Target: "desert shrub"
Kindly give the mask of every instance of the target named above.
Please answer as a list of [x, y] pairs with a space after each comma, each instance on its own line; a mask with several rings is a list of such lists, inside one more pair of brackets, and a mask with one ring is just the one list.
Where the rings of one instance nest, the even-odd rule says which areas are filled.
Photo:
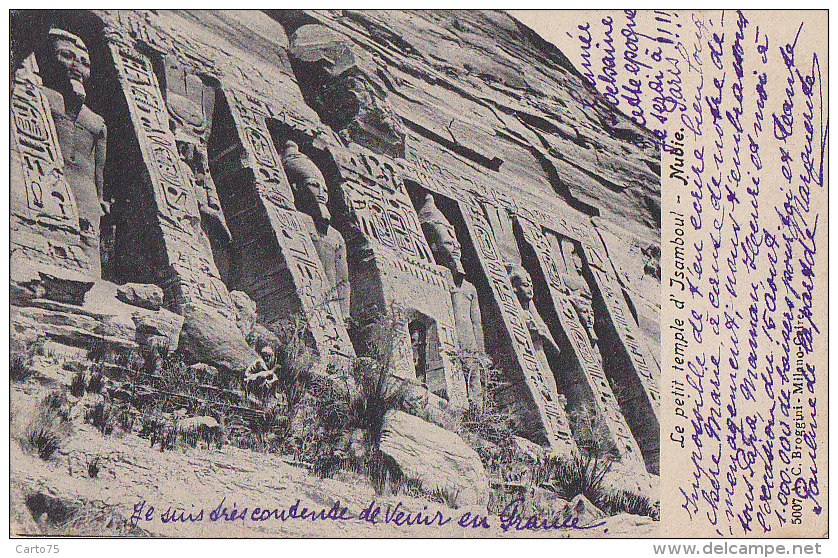
[[580, 493], [593, 503], [600, 501], [603, 496], [603, 481], [605, 476], [611, 468], [612, 460], [608, 457], [593, 453], [581, 452], [568, 459], [550, 457], [538, 464], [534, 471], [533, 480], [534, 484], [539, 485], [554, 491], [568, 501]]
[[109, 506], [101, 502], [76, 502], [68, 504], [58, 499], [40, 493], [27, 496], [26, 503], [32, 515], [39, 523], [46, 536], [118, 537], [128, 537], [151, 536], [148, 532], [138, 527], [132, 526], [130, 522], [117, 513]]
[[123, 402], [111, 403], [111, 410], [116, 424], [125, 432], [132, 432], [133, 430], [135, 421], [138, 413], [130, 404]]
[[90, 393], [100, 393], [104, 385], [104, 378], [101, 372], [95, 370], [91, 375], [88, 381], [86, 389]]
[[10, 379], [15, 382], [21, 382], [27, 379], [32, 373], [31, 361], [27, 355], [18, 353], [14, 353], [10, 355]]
[[86, 388], [85, 371], [77, 371], [72, 378], [69, 388], [70, 393], [75, 397], [82, 397]]
[[144, 358], [140, 355], [138, 351], [132, 349], [120, 352], [114, 359], [114, 364], [123, 368], [135, 371], [140, 371], [144, 363]]
[[70, 407], [70, 403], [66, 393], [62, 388], [58, 390], [54, 390], [47, 394], [39, 403], [37, 409], [39, 418], [45, 421], [45, 423], [55, 422], [63, 424], [69, 424]]
[[109, 435], [114, 431], [114, 427], [116, 422], [116, 418], [109, 403], [101, 401], [96, 403], [93, 407], [88, 410], [86, 420], [104, 435]]
[[437, 487], [425, 496], [432, 501], [442, 503], [450, 508], [455, 509], [459, 507], [458, 498], [459, 500], [460, 490], [455, 488], [442, 487], [444, 488]]
[[[408, 381], [393, 376], [390, 372], [396, 344], [396, 332], [402, 325], [402, 312], [392, 311], [366, 327], [372, 340], [365, 355], [354, 359], [345, 370], [337, 371], [328, 378], [308, 377], [304, 396], [300, 400], [312, 419], [302, 425], [302, 432], [295, 432], [294, 451], [296, 458], [312, 464], [312, 471], [322, 476], [332, 476], [336, 471], [348, 469], [369, 475], [374, 488], [378, 491], [388, 484], [395, 467], [378, 450], [385, 414], [391, 410], [410, 411], [407, 394]], [[353, 432], [363, 432], [363, 439], [349, 439]]]
[[113, 362], [116, 356], [112, 345], [103, 341], [96, 340], [93, 341], [88, 349], [87, 355], [87, 359], [93, 362]]
[[621, 513], [626, 513], [650, 517], [655, 520], [659, 520], [660, 511], [658, 505], [650, 501], [650, 499], [642, 495], [633, 493], [624, 490], [620, 490], [615, 492], [609, 492], [601, 495], [597, 501], [591, 501], [607, 514], [614, 515]]
[[87, 460], [86, 466], [89, 478], [97, 478], [98, 474], [101, 469], [101, 460], [99, 456], [93, 456]]
[[273, 370], [277, 379], [276, 390], [284, 395], [286, 403], [290, 408], [297, 405], [304, 395], [309, 385], [308, 372], [314, 363], [313, 354], [308, 342], [309, 333], [307, 320], [303, 315], [295, 313], [282, 320], [272, 323], [271, 330], [276, 334], [280, 341], [280, 345], [274, 349], [276, 361]]
[[195, 379], [193, 374], [179, 354], [174, 353], [165, 357], [161, 357], [157, 364], [157, 372], [160, 376], [161, 388], [169, 392], [182, 393], [186, 392]]
[[286, 406], [274, 403], [255, 419], [248, 421], [249, 436], [247, 444], [258, 449], [256, 450], [271, 453], [279, 452], [282, 442], [288, 433], [289, 425], [289, 412]]
[[69, 418], [70, 410], [69, 401], [66, 394], [63, 390], [56, 390], [51, 392], [38, 403], [24, 431], [23, 442], [28, 449], [34, 452], [42, 459], [47, 460], [62, 446], [67, 437], [72, 436], [72, 427]]
[[26, 439], [31, 448], [35, 450], [40, 458], [47, 461], [52, 455], [61, 445], [63, 440], [59, 433], [51, 429], [47, 426], [36, 426], [28, 430]]
[[43, 339], [39, 338], [24, 340], [12, 337], [9, 344], [10, 356], [10, 379], [15, 382], [21, 382], [31, 376], [34, 371], [32, 367], [32, 363], [34, 355], [43, 355], [44, 351], [43, 346]]

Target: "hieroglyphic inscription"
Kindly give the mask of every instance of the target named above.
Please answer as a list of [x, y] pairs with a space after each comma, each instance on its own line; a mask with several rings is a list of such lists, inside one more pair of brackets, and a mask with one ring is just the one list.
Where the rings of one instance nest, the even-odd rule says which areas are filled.
[[176, 228], [186, 231], [194, 229], [195, 221], [199, 220], [197, 202], [187, 174], [183, 172], [173, 136], [169, 128], [169, 115], [150, 61], [146, 56], [126, 46], [112, 43], [111, 48], [117, 70], [128, 104], [130, 115], [138, 134], [139, 142], [155, 193], [154, 197], [158, 213]]
[[280, 251], [291, 274], [295, 292], [299, 299], [319, 352], [324, 355], [354, 356], [353, 350], [346, 331], [339, 305], [330, 291], [330, 285], [312, 240], [314, 226], [311, 218], [295, 210], [293, 194], [265, 119], [276, 113], [266, 103], [250, 94], [224, 84], [222, 90], [231, 112], [239, 142], [243, 151], [240, 164], [252, 171], [255, 192], [266, 212]]
[[597, 416], [601, 416], [621, 460], [632, 464], [641, 470], [645, 469], [640, 450], [620, 410], [602, 366], [600, 358], [595, 355], [588, 336], [572, 303], [567, 295], [568, 288], [564, 283], [561, 273], [551, 252], [551, 248], [540, 226], [519, 217], [517, 221], [521, 226], [525, 240], [533, 249], [547, 282], [552, 301], [562, 327], [568, 338], [592, 396], [589, 402], [598, 410]]
[[[422, 286], [432, 287], [434, 294], [426, 298], [433, 298], [435, 307], [433, 312], [438, 340], [428, 358], [442, 366], [446, 383], [446, 392], [450, 405], [460, 408], [467, 403], [463, 373], [453, 361], [457, 351], [456, 332], [450, 298], [451, 277], [448, 271], [436, 264], [405, 186], [400, 162], [353, 145], [354, 151], [337, 148], [329, 149], [341, 175], [344, 198], [357, 222], [353, 224], [377, 254], [379, 246], [387, 251], [380, 263], [418, 280]], [[427, 307], [423, 311], [432, 312]]]
[[524, 320], [521, 309], [508, 278], [506, 267], [500, 255], [490, 227], [477, 200], [473, 198], [464, 197], [459, 204], [468, 230], [476, 249], [479, 261], [489, 282], [494, 296], [499, 306], [506, 330], [510, 333], [512, 344], [527, 387], [535, 403], [540, 421], [545, 431], [548, 443], [556, 454], [566, 456], [575, 451], [575, 444], [572, 438], [567, 415], [559, 400], [555, 387], [550, 388], [551, 384], [545, 375], [553, 373], [541, 369], [533, 348], [531, 337]]
[[310, 217], [297, 211], [281, 208], [271, 204], [266, 204], [270, 220], [277, 235], [279, 245], [294, 282], [296, 290], [316, 343], [321, 353], [348, 357], [355, 356], [343, 321], [339, 303], [335, 297], [337, 293], [332, 293], [321, 262], [310, 237], [314, 230], [314, 225]]
[[[453, 408], [464, 408], [468, 403], [463, 372], [460, 366], [455, 366], [453, 358], [458, 353], [458, 346], [456, 338], [456, 331], [453, 326], [454, 320], [453, 315], [450, 315], [447, 320], [437, 320], [436, 325], [436, 337], [429, 335], [429, 353], [439, 357], [439, 364], [442, 368], [445, 379], [447, 396]], [[436, 341], [432, 346], [431, 341]]]
[[[396, 163], [387, 157], [360, 150], [353, 152], [342, 149], [333, 149], [332, 153], [344, 180], [344, 190], [358, 219], [360, 229], [368, 238], [376, 241], [381, 245], [396, 251], [409, 262], [423, 262], [435, 265], [430, 249], [423, 235], [415, 212]], [[418, 271], [414, 275], [421, 279], [422, 272]]]
[[604, 268], [592, 262], [605, 262], [597, 249], [589, 243], [583, 247], [595, 282], [601, 294], [612, 323], [620, 339], [628, 354], [630, 362], [657, 417], [659, 417], [659, 388], [660, 370], [655, 362], [648, 353], [629, 310], [622, 293], [622, 288], [617, 282], [613, 275], [613, 268]]
[[224, 85], [223, 90], [227, 100], [243, 150], [243, 164], [252, 170], [254, 177], [254, 183], [261, 197], [282, 208], [294, 209], [293, 195], [282, 167], [280, 159], [265, 120], [273, 111], [260, 99], [240, 90]]
[[126, 100], [153, 194], [154, 209], [166, 250], [166, 260], [173, 273], [168, 275], [161, 269], [160, 285], [174, 296], [176, 306], [199, 299], [228, 314], [233, 304], [213, 262], [208, 242], [202, 235], [194, 183], [190, 174], [184, 171], [169, 124], [169, 115], [151, 61], [126, 42], [119, 41], [114, 34], [110, 47], [120, 85]]
[[26, 202], [25, 207], [12, 207], [12, 211], [40, 224], [75, 232], [79, 231], [78, 213], [74, 199], [63, 172], [63, 158], [47, 101], [37, 85], [25, 80], [16, 80], [12, 93], [11, 111], [12, 125], [12, 146], [20, 158]]

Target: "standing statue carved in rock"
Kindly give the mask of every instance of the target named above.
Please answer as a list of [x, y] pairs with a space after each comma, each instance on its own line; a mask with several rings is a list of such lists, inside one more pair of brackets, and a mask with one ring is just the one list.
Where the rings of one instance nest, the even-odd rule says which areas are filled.
[[[542, 370], [548, 373], [552, 372], [554, 378], [562, 372], [556, 368], [561, 350], [535, 307], [533, 303], [534, 292], [531, 276], [521, 265], [506, 265], [509, 279], [523, 312], [526, 325], [532, 340], [533, 348]], [[567, 401], [564, 395], [560, 393], [559, 399], [563, 408]]]
[[507, 269], [512, 287], [524, 312], [527, 327], [538, 350], [543, 351], [545, 345], [557, 355], [561, 353], [546, 325], [534, 307], [532, 300], [534, 295], [532, 280], [529, 274], [521, 265], [508, 265]]
[[566, 238], [561, 240], [560, 244], [566, 272], [561, 275], [565, 286], [565, 293], [569, 298], [575, 309], [585, 330], [587, 331], [590, 343], [597, 358], [601, 358], [598, 348], [599, 340], [595, 330], [593, 303], [591, 290], [583, 275], [583, 260], [575, 243]]
[[456, 237], [454, 228], [436, 206], [432, 194], [427, 194], [418, 213], [419, 220], [437, 264], [447, 268], [452, 274], [453, 282], [450, 290], [459, 346], [463, 360], [468, 399], [474, 403], [481, 403], [483, 396], [483, 380], [481, 376], [485, 361], [485, 349], [481, 315], [476, 288], [465, 279], [465, 273], [461, 261], [461, 247]]
[[287, 140], [282, 155], [282, 162], [294, 195], [296, 205], [298, 209], [312, 217], [315, 227], [315, 232], [311, 237], [320, 259], [323, 264], [330, 288], [329, 296], [338, 301], [344, 319], [349, 318], [350, 306], [350, 291], [346, 245], [342, 236], [331, 224], [331, 216], [327, 206], [328, 202], [328, 191], [325, 179], [318, 167], [304, 154], [300, 152], [297, 143]]
[[225, 220], [216, 187], [210, 174], [207, 147], [215, 103], [215, 91], [212, 87], [205, 85], [199, 77], [183, 68], [172, 58], [164, 58], [166, 103], [169, 113], [169, 125], [174, 135], [179, 155], [187, 176], [193, 178], [202, 227], [212, 242], [225, 245], [231, 241], [231, 234]]
[[51, 48], [42, 62], [43, 91], [48, 101], [58, 137], [64, 163], [64, 173], [77, 204], [80, 229], [92, 242], [85, 247], [92, 264], [91, 271], [97, 278], [101, 276], [101, 257], [99, 251], [100, 221], [109, 211], [111, 205], [103, 198], [104, 170], [107, 140], [107, 130], [104, 119], [85, 105], [87, 94], [85, 86], [91, 75], [91, 64], [87, 47], [80, 38], [64, 30], [53, 28], [48, 33]]

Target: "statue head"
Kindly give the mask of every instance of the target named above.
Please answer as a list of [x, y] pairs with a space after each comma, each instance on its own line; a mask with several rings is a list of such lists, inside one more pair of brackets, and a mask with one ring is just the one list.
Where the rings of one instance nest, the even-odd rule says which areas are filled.
[[268, 368], [272, 368], [275, 363], [275, 354], [273, 350], [269, 345], [265, 345], [258, 353]]
[[528, 305], [532, 299], [534, 294], [532, 282], [530, 275], [521, 265], [511, 265], [507, 267], [509, 280], [517, 296], [524, 306]]
[[568, 238], [561, 238], [560, 243], [561, 250], [565, 263], [567, 271], [571, 273], [575, 272], [581, 276], [584, 270], [581, 249], [573, 240]]
[[72, 92], [84, 103], [86, 92], [84, 85], [91, 75], [91, 68], [90, 59], [87, 47], [79, 37], [61, 29], [54, 28], [49, 31], [48, 36], [52, 47], [51, 60], [55, 65], [57, 71], [55, 77], [57, 81], [56, 85], [65, 92]]
[[304, 154], [300, 152], [296, 143], [292, 141], [287, 141], [282, 154], [282, 161], [297, 204], [299, 209], [312, 217], [319, 229], [328, 227], [331, 217], [327, 206], [328, 202], [328, 190], [324, 176], [317, 166]]
[[180, 65], [172, 56], [163, 56], [165, 86], [164, 94], [170, 119], [169, 124], [178, 141], [183, 142], [196, 143], [201, 138], [205, 142], [209, 129], [212, 107], [214, 107], [214, 93], [211, 87], [205, 87], [201, 79], [196, 75]]
[[352, 140], [374, 151], [396, 157], [404, 157], [405, 133], [401, 121], [386, 101], [387, 87], [376, 75], [375, 68], [357, 57], [352, 41], [320, 23], [300, 26], [289, 38], [289, 54], [300, 85], [307, 102], [318, 112], [322, 121]]
[[445, 218], [441, 212], [436, 206], [432, 194], [427, 194], [418, 213], [420, 223], [437, 264], [441, 265], [451, 270], [453, 274], [464, 274], [461, 259], [461, 248], [456, 236], [454, 228]]

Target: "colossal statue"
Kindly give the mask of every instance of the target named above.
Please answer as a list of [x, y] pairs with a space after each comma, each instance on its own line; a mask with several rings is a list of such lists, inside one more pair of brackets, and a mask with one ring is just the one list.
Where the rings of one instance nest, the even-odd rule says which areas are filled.
[[511, 284], [524, 313], [527, 327], [530, 332], [534, 346], [543, 356], [545, 345], [557, 355], [561, 353], [546, 325], [534, 307], [532, 301], [534, 293], [530, 275], [521, 265], [511, 265], [507, 267]]
[[373, 72], [361, 68], [349, 41], [324, 25], [312, 24], [299, 27], [289, 39], [290, 47], [289, 53], [306, 102], [317, 112], [322, 120], [345, 137], [376, 152], [395, 157], [404, 157], [405, 134], [401, 122], [386, 102], [386, 87], [377, 81]]
[[327, 206], [328, 202], [328, 189], [323, 175], [316, 165], [304, 154], [300, 152], [296, 142], [287, 141], [282, 154], [282, 162], [292, 189], [297, 207], [301, 211], [312, 217], [315, 225], [315, 232], [311, 237], [319, 257], [323, 264], [330, 287], [330, 296], [337, 299], [344, 319], [349, 318], [350, 304], [350, 291], [345, 241], [339, 232], [331, 226], [331, 216]]
[[461, 261], [461, 247], [456, 237], [454, 228], [436, 206], [432, 194], [427, 194], [418, 213], [420, 223], [437, 264], [447, 268], [452, 274], [453, 282], [450, 290], [457, 336], [465, 370], [467, 391], [469, 400], [478, 404], [483, 398], [483, 384], [481, 376], [481, 362], [485, 355], [485, 350], [481, 316], [476, 288], [465, 279], [465, 273]]
[[[526, 325], [530, 333], [535, 354], [541, 368], [546, 373], [552, 372], [554, 379], [561, 375], [561, 371], [556, 368], [557, 358], [562, 352], [532, 302], [534, 294], [531, 276], [521, 265], [507, 265], [509, 279], [523, 312]], [[563, 410], [567, 403], [567, 397], [560, 393], [558, 397], [559, 404]]]
[[90, 57], [86, 46], [80, 38], [64, 30], [53, 28], [48, 33], [51, 48], [42, 63], [43, 91], [49, 103], [64, 162], [64, 173], [77, 204], [80, 229], [92, 242], [84, 247], [92, 263], [91, 273], [97, 277], [101, 276], [101, 261], [98, 244], [101, 217], [109, 212], [109, 204], [103, 199], [104, 168], [106, 152], [107, 130], [104, 120], [84, 104], [87, 96], [85, 85], [91, 74]]
[[213, 88], [204, 84], [200, 78], [181, 67], [172, 59], [168, 57], [164, 60], [165, 72], [165, 91], [170, 127], [175, 136], [176, 144], [181, 161], [188, 171], [186, 174], [193, 177], [202, 226], [211, 240], [225, 244], [230, 243], [231, 235], [223, 215], [217, 191], [209, 170], [207, 146], [215, 103], [215, 93]]
[[565, 266], [565, 272], [562, 276], [566, 292], [588, 334], [591, 345], [594, 349], [594, 354], [601, 359], [598, 349], [599, 340], [594, 327], [594, 314], [591, 290], [583, 275], [583, 260], [575, 243], [565, 237], [560, 243], [562, 255]]

